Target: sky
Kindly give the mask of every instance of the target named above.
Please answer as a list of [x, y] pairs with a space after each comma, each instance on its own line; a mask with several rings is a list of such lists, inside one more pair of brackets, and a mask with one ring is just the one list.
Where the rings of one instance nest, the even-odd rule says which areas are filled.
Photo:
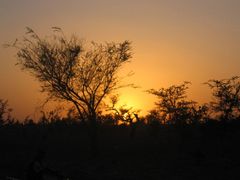
[[120, 103], [132, 106], [137, 109], [142, 109], [142, 113], [146, 114], [154, 105], [155, 98], [145, 92], [148, 89], [166, 87], [186, 81], [192, 81], [188, 94], [190, 99], [203, 103], [211, 101], [211, 94], [207, 86], [202, 83], [210, 79], [219, 79], [228, 78], [235, 75], [240, 75], [240, 0], [116, 0], [37, 0], [0, 0], [0, 85], [0, 99], [8, 99], [10, 105], [13, 109], [14, 118], [22, 119], [28, 116], [36, 119], [37, 113], [36, 109], [44, 99], [44, 95], [40, 91], [39, 83], [27, 73], [23, 72], [16, 64], [16, 50], [2, 47], [2, 44], [12, 42], [17, 38], [21, 39], [26, 31], [25, 27], [30, 27], [43, 37], [52, 33], [51, 27], [56, 26], [61, 27], [67, 35], [75, 34], [86, 41], [107, 42], [120, 42], [127, 40], [132, 41], [133, 51], [132, 62], [124, 67], [124, 72], [133, 71], [134, 75], [125, 81], [132, 82], [141, 87], [137, 89], [124, 89], [120, 91]]

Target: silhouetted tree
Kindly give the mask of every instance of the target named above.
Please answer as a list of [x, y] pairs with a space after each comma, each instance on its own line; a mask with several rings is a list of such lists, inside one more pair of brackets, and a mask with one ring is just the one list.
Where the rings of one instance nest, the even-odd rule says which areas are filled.
[[220, 119], [223, 121], [227, 121], [234, 118], [239, 117], [240, 113], [240, 77], [236, 76], [233, 77], [228, 79], [216, 80], [210, 80], [204, 84], [207, 84], [212, 90], [212, 94], [215, 100], [210, 103], [211, 107], [215, 113], [220, 114]]
[[101, 122], [103, 125], [112, 126], [118, 125], [116, 120], [115, 119], [114, 114], [102, 114], [101, 117]]
[[160, 128], [162, 124], [165, 124], [165, 116], [164, 118], [163, 113], [161, 117], [159, 110], [153, 109], [146, 115], [145, 119], [146, 118], [147, 125], [149, 126], [149, 131], [152, 136], [157, 136], [157, 135], [159, 132]]
[[38, 123], [42, 125], [46, 125], [52, 123], [56, 123], [54, 122], [61, 121], [62, 119], [61, 114], [64, 109], [60, 107], [57, 107], [49, 111], [43, 111], [45, 110], [40, 111], [41, 115], [39, 119]]
[[11, 113], [12, 109], [10, 108], [9, 107], [8, 101], [6, 100], [0, 99], [0, 126], [5, 124], [8, 123], [14, 123], [11, 121], [13, 121], [11, 117]]
[[151, 124], [157, 122], [163, 124], [167, 123], [165, 122], [166, 118], [164, 115], [165, 114], [161, 114], [160, 116], [160, 112], [156, 109], [151, 109], [153, 110], [150, 110], [148, 114], [147, 114], [145, 118], [146, 118], [146, 122], [147, 124]]
[[180, 123], [178, 124], [187, 123], [191, 118], [192, 114], [192, 110], [196, 104], [196, 102], [192, 101], [186, 100], [187, 94], [186, 96], [186, 91], [188, 88], [189, 82], [185, 82], [179, 85], [173, 85], [167, 88], [160, 88], [159, 90], [151, 89], [147, 91], [149, 93], [154, 95], [158, 98], [158, 102], [154, 103], [157, 105], [157, 109], [155, 110], [159, 111], [159, 116], [163, 117], [165, 119], [164, 124], [167, 121], [175, 123]]
[[140, 122], [140, 118], [138, 116], [139, 110], [133, 110], [133, 108], [131, 107], [126, 107], [126, 105], [122, 105], [121, 107], [117, 108], [116, 105], [119, 99], [120, 98], [116, 95], [111, 97], [111, 105], [112, 106], [108, 107], [109, 110], [114, 112], [114, 117], [115, 121], [120, 122], [124, 124], [129, 125], [130, 129], [130, 137], [134, 137], [135, 135], [137, 126]]
[[31, 29], [27, 27], [27, 37], [25, 37], [21, 43], [14, 43], [14, 47], [18, 48], [18, 63], [22, 69], [29, 72], [41, 83], [42, 91], [48, 93], [48, 98], [50, 99], [67, 101], [73, 104], [76, 108], [81, 118], [85, 116], [88, 118], [90, 126], [93, 144], [96, 144], [97, 122], [97, 111], [104, 98], [119, 87], [119, 80], [117, 73], [121, 66], [127, 62], [128, 62], [131, 57], [131, 51], [130, 42], [126, 41], [122, 43], [110, 43], [100, 44], [93, 42], [89, 45], [87, 45], [80, 41], [76, 36], [72, 36], [70, 39], [66, 38], [61, 29], [56, 27], [52, 28], [56, 33], [50, 38], [41, 38]]
[[205, 104], [201, 106], [194, 105], [190, 107], [189, 111], [190, 115], [189, 119], [189, 123], [192, 124], [205, 123], [209, 118], [209, 107]]

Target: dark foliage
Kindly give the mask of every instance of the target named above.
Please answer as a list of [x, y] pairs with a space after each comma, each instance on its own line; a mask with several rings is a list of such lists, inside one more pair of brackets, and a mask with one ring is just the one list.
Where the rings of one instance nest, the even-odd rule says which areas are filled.
[[238, 170], [240, 157], [238, 142], [240, 135], [239, 131], [240, 125], [240, 120], [235, 120], [230, 122], [222, 126], [221, 122], [210, 120], [203, 124], [187, 124], [184, 126], [179, 126], [175, 124], [157, 124], [155, 120], [149, 124], [143, 124], [139, 127], [134, 139], [130, 138], [129, 133], [132, 127], [125, 125], [115, 125], [103, 124], [99, 125], [99, 153], [98, 157], [92, 158], [89, 148], [89, 141], [88, 130], [80, 122], [72, 124], [64, 120], [57, 120], [44, 124], [40, 123], [18, 124], [14, 124], [0, 128], [1, 159], [0, 166], [0, 177], [11, 176], [23, 179], [27, 169], [39, 150], [43, 150], [46, 154], [45, 163], [47, 167], [63, 177], [68, 177], [71, 179], [173, 179], [191, 179], [195, 178], [202, 179], [229, 179], [239, 178]]
[[239, 118], [240, 116], [240, 77], [236, 76], [233, 77], [228, 79], [218, 80], [209, 80], [206, 84], [212, 89], [212, 93], [214, 98], [214, 101], [210, 103], [212, 110], [218, 115], [220, 120], [223, 121], [228, 121], [232, 119]]
[[185, 82], [179, 85], [173, 85], [167, 88], [161, 88], [158, 90], [151, 89], [147, 91], [149, 93], [156, 96], [159, 100], [155, 103], [157, 107], [155, 110], [151, 111], [149, 115], [148, 114], [148, 119], [160, 119], [161, 123], [165, 124], [167, 123], [180, 124], [178, 125], [189, 124], [195, 124], [204, 121], [205, 116], [207, 111], [207, 106], [197, 106], [197, 103], [191, 100], [187, 100], [187, 96], [186, 92], [188, 88], [189, 82]]

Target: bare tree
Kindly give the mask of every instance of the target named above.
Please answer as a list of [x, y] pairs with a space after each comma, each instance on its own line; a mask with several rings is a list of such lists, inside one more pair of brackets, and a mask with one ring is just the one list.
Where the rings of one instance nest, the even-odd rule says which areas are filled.
[[240, 77], [236, 76], [233, 77], [228, 79], [216, 80], [210, 80], [204, 84], [207, 84], [212, 90], [212, 94], [215, 100], [210, 103], [210, 104], [213, 111], [219, 115], [220, 115], [220, 119], [223, 121], [227, 121], [240, 116]]
[[97, 111], [104, 98], [119, 87], [119, 78], [117, 75], [118, 71], [122, 65], [129, 61], [131, 57], [131, 49], [129, 40], [122, 43], [110, 43], [100, 44], [93, 42], [89, 45], [81, 41], [75, 36], [68, 38], [64, 35], [61, 29], [57, 27], [53, 27], [54, 35], [49, 38], [42, 38], [30, 28], [27, 28], [27, 37], [25, 37], [21, 43], [14, 43], [13, 46], [19, 49], [17, 50], [18, 63], [22, 69], [31, 73], [41, 84], [42, 91], [48, 93], [48, 98], [50, 99], [67, 101], [72, 103], [78, 111], [80, 117], [87, 117], [88, 121], [90, 125], [92, 140], [96, 142], [97, 115]]

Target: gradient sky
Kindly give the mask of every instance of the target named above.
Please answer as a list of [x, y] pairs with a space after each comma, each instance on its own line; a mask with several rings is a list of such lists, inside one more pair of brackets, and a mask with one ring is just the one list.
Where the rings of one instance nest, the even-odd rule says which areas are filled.
[[[236, 75], [240, 75], [240, 0], [67, 0], [0, 0], [0, 44], [11, 42], [17, 38], [21, 38], [24, 34], [27, 25], [43, 36], [51, 34], [51, 26], [61, 27], [67, 35], [74, 33], [79, 37], [91, 41], [104, 42], [109, 41], [120, 42], [124, 40], [132, 41], [134, 55], [132, 59], [132, 63], [126, 66], [126, 72], [132, 70], [136, 74], [128, 80], [142, 87], [134, 90], [122, 90], [121, 103], [126, 103], [130, 106], [134, 106], [146, 112], [153, 107], [155, 98], [142, 91], [151, 88], [158, 88], [180, 83], [187, 80], [192, 82], [189, 92], [189, 98], [203, 103], [209, 101], [210, 93], [207, 87], [201, 83], [214, 78], [219, 79], [226, 78]], [[21, 119], [29, 115], [36, 118], [35, 108], [42, 101], [43, 97], [39, 91], [39, 84], [27, 73], [22, 72], [16, 65], [16, 51], [12, 49], [6, 49], [0, 46], [0, 98], [8, 99], [10, 105], [14, 110], [13, 115], [17, 118]]]

